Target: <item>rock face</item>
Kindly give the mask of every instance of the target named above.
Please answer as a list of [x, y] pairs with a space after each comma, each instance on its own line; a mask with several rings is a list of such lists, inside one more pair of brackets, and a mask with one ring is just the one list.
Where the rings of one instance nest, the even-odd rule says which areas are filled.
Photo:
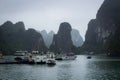
[[85, 36], [85, 41], [82, 47], [84, 47], [87, 51], [91, 51], [96, 50], [94, 48], [96, 47], [97, 43], [97, 27], [95, 26], [97, 26], [96, 22], [97, 24], [96, 19], [94, 19], [90, 21], [88, 25], [88, 29]]
[[51, 30], [48, 34], [46, 31], [47, 30], [44, 30], [40, 32], [43, 37], [45, 44], [47, 47], [48, 49], [52, 43], [54, 34], [56, 34], [52, 31]]
[[74, 46], [78, 47], [82, 46], [83, 42], [83, 40], [78, 30], [74, 29], [72, 29], [71, 33], [72, 41]]
[[26, 29], [25, 38], [25, 42], [26, 50], [30, 51], [35, 50], [41, 52], [43, 51], [44, 53], [47, 49], [45, 45], [44, 41], [41, 34], [36, 31], [37, 30], [32, 29], [28, 29], [27, 31]]
[[119, 52], [120, 54], [120, 41], [119, 43], [120, 37], [119, 39], [120, 35], [120, 0], [105, 0], [102, 5], [98, 11], [96, 19], [90, 21], [90, 23], [88, 25], [88, 29], [86, 34], [85, 41], [83, 47], [86, 47], [86, 50], [88, 47], [90, 51], [94, 51], [97, 50], [103, 52], [109, 53], [109, 55], [116, 55], [114, 56], [120, 55]]
[[50, 50], [54, 52], [64, 52], [62, 53], [67, 52], [68, 53], [72, 51], [73, 43], [72, 44], [71, 33], [72, 29], [70, 24], [66, 22], [64, 22], [60, 24], [59, 30], [57, 34], [55, 35], [54, 36], [52, 44], [50, 47]]
[[8, 21], [6, 22], [2, 25], [0, 27], [0, 51], [1, 49], [3, 53], [6, 54], [13, 54], [15, 51], [22, 50], [32, 51], [33, 50], [45, 51], [47, 48], [46, 48], [42, 37], [40, 33], [37, 32], [33, 29], [31, 29], [25, 30], [25, 27], [23, 22], [19, 22], [15, 24], [11, 23], [13, 22]]

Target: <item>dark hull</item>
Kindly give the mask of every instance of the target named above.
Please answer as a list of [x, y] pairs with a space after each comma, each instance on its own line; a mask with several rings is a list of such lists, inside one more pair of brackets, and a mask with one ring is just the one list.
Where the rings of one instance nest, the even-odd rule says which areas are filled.
[[46, 64], [46, 62], [38, 62], [35, 64]]
[[54, 60], [64, 60], [61, 58], [57, 58]]
[[38, 63], [32, 62], [0, 62], [0, 64], [46, 64], [46, 62], [36, 62]]
[[89, 56], [88, 55], [87, 59], [91, 59], [93, 57]]

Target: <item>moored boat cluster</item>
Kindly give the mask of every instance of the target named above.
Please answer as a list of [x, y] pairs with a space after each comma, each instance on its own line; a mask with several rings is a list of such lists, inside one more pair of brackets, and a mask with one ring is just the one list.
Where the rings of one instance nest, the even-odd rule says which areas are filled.
[[76, 55], [75, 55], [72, 53], [66, 54], [68, 53], [61, 54], [63, 53], [59, 54], [56, 54], [52, 52], [48, 52], [45, 54], [42, 52], [37, 51], [33, 51], [30, 53], [27, 51], [16, 51], [16, 53], [14, 55], [14, 61], [6, 61], [0, 62], [0, 64], [43, 64], [52, 65], [56, 65], [56, 61], [57, 62], [56, 60], [74, 60], [76, 59]]

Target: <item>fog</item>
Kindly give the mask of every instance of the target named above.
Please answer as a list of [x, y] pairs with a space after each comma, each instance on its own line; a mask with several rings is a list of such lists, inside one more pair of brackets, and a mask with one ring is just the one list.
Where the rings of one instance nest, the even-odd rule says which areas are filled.
[[9, 20], [13, 22], [23, 21], [25, 24], [26, 29], [29, 28], [33, 28], [40, 31], [44, 29], [48, 31], [48, 32], [52, 30], [55, 32], [57, 32], [59, 28], [60, 23], [63, 22], [69, 22], [71, 24], [72, 28], [78, 29], [82, 37], [84, 38], [87, 28], [88, 22], [92, 19], [96, 18], [96, 14], [99, 8], [103, 2], [103, 0], [0, 0], [0, 24], [2, 24], [6, 21]]

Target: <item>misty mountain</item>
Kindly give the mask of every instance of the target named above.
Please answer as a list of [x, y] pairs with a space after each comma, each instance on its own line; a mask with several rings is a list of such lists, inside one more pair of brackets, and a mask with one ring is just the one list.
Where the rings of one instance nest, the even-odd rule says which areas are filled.
[[74, 29], [72, 29], [71, 33], [72, 41], [74, 46], [78, 47], [82, 46], [83, 42], [83, 40], [78, 30]]
[[43, 37], [45, 44], [48, 48], [49, 48], [52, 43], [54, 34], [56, 34], [52, 31], [51, 30], [48, 34], [46, 30], [43, 30], [40, 32]]

